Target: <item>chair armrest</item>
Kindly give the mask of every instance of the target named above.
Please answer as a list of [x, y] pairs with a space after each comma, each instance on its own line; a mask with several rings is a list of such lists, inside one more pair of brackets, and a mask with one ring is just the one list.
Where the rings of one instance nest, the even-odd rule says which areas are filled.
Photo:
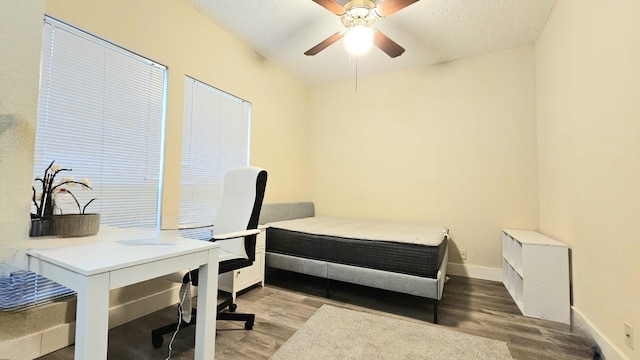
[[213, 236], [212, 239], [213, 241], [222, 240], [232, 239], [237, 238], [244, 237], [252, 235], [256, 235], [262, 231], [259, 229], [247, 229], [249, 230], [244, 230], [235, 232], [220, 234]]

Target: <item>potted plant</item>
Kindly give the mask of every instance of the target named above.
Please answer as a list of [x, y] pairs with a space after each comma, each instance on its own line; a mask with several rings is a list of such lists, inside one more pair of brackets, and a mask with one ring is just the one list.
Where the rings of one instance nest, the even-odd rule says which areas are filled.
[[[60, 172], [73, 171], [54, 164], [54, 159], [46, 169], [42, 178], [38, 177], [33, 180], [41, 186], [41, 192], [36, 191], [36, 187], [32, 185], [32, 201], [36, 211], [31, 213], [31, 222], [30, 236], [56, 235], [65, 236], [83, 236], [97, 233], [99, 225], [99, 214], [86, 214], [86, 207], [96, 199], [92, 199], [82, 208], [76, 197], [69, 188], [78, 185], [84, 189], [92, 189], [88, 179], [77, 181], [70, 177], [63, 178], [58, 182], [56, 182], [56, 177]], [[60, 214], [55, 214], [54, 211], [56, 199], [61, 194], [71, 197], [77, 206], [78, 210], [77, 214], [62, 213], [62, 207], [58, 207]]]

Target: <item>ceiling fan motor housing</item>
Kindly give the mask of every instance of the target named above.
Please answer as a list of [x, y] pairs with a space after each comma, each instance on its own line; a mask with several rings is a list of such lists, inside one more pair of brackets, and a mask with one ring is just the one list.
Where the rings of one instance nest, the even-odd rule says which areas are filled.
[[376, 4], [369, 0], [353, 0], [346, 3], [344, 7], [346, 11], [341, 17], [341, 21], [345, 27], [350, 28], [357, 25], [361, 26], [370, 27], [380, 17], [375, 10]]

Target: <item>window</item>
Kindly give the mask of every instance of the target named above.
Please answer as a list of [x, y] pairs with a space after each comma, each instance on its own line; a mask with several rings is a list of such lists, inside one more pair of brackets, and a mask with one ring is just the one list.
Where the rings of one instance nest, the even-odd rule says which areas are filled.
[[[41, 78], [35, 148], [34, 176], [41, 176], [52, 161], [73, 171], [62, 175], [90, 179], [93, 190], [73, 192], [83, 205], [93, 198], [98, 199], [90, 204], [86, 211], [101, 213], [101, 223], [126, 227], [160, 228], [161, 183], [163, 168], [163, 156], [166, 85], [166, 67], [47, 16], [43, 28]], [[70, 290], [30, 272], [0, 269], [5, 276], [0, 276], [0, 301], [2, 310], [15, 310], [72, 293]]]
[[35, 176], [40, 176], [51, 162], [73, 170], [62, 175], [90, 179], [93, 190], [73, 192], [83, 205], [93, 198], [98, 198], [87, 208], [87, 212], [99, 212], [103, 224], [131, 227], [160, 228], [160, 200], [163, 163], [164, 123], [166, 67], [70, 26], [47, 17], [44, 26], [41, 83], [36, 139], [34, 169]]
[[[231, 169], [249, 164], [249, 151], [251, 104], [243, 100], [189, 77], [185, 77], [185, 89], [181, 170], [179, 221], [180, 227], [208, 227], [215, 222], [217, 210], [220, 205], [224, 175]], [[210, 239], [210, 233], [206, 228], [198, 235], [190, 235], [204, 239]]]

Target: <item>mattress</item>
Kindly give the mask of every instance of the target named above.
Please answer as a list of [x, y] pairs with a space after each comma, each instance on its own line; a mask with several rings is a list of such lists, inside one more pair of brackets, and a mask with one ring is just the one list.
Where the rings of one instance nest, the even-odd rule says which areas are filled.
[[267, 223], [266, 252], [275, 253], [380, 270], [424, 277], [435, 278], [445, 253], [448, 236], [448, 228], [419, 223], [351, 219], [330, 217], [310, 217], [306, 218]]

